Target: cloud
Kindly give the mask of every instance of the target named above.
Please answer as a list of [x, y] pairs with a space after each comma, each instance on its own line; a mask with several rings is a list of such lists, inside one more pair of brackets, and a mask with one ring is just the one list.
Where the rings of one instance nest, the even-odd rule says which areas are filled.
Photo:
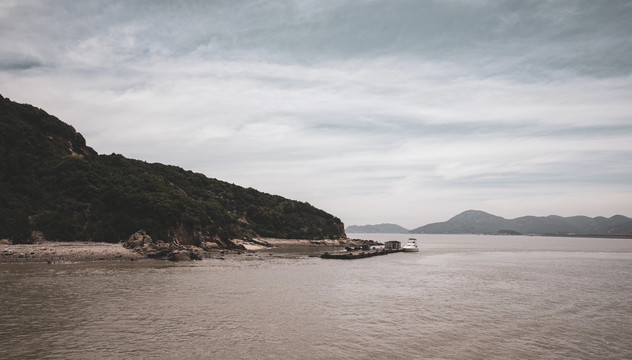
[[620, 2], [598, 7], [589, 2], [516, 4], [490, 0], [477, 2], [341, 1], [328, 2], [280, 1], [166, 3], [162, 2], [58, 2], [55, 7], [45, 2], [19, 2], [0, 8], [1, 49], [0, 54], [0, 87], [4, 96], [39, 106], [76, 127], [97, 151], [181, 166], [217, 178], [312, 203], [341, 217], [347, 224], [392, 221], [411, 227], [445, 219], [464, 209], [479, 208], [505, 216], [520, 216], [521, 207], [539, 214], [602, 211], [631, 213], [632, 150], [629, 100], [632, 96], [630, 27], [624, 16], [631, 10]]
[[43, 65], [39, 60], [31, 58], [27, 58], [22, 56], [7, 56], [4, 58], [0, 58], [0, 71], [15, 71], [26, 70], [35, 68], [39, 67]]

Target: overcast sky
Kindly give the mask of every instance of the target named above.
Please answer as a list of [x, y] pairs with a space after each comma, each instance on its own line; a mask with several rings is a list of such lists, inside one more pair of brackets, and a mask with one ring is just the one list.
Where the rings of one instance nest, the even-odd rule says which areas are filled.
[[508, 218], [530, 215], [632, 216], [632, 1], [383, 0], [207, 1], [55, 1], [1, 0], [0, 5], [0, 94], [13, 100], [38, 106], [75, 127], [98, 153], [119, 153], [131, 158], [180, 166], [221, 180], [310, 203], [341, 218], [347, 226], [391, 222], [410, 228], [445, 220], [467, 209], [478, 209]]

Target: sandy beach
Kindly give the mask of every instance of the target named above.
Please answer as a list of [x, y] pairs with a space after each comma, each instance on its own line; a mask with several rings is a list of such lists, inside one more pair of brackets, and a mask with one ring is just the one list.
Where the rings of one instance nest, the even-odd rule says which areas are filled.
[[133, 250], [124, 248], [121, 243], [115, 244], [107, 243], [85, 242], [42, 242], [44, 243], [30, 244], [0, 245], [0, 263], [51, 262], [49, 263], [70, 262], [80, 262], [110, 260], [127, 260], [125, 261], [145, 259], [146, 258]]

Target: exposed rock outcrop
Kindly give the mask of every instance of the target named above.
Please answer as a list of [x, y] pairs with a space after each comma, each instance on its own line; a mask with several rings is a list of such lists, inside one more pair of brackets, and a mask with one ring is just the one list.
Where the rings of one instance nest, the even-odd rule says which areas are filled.
[[30, 237], [30, 242], [33, 243], [37, 244], [38, 243], [42, 243], [46, 241], [46, 239], [44, 235], [41, 231], [32, 231]]
[[123, 244], [124, 248], [132, 249], [141, 254], [149, 258], [160, 259], [167, 259], [171, 261], [202, 260], [204, 250], [196, 246], [188, 245], [182, 245], [176, 240], [169, 243], [159, 241], [155, 241], [143, 230], [139, 230], [139, 231], [130, 236]]

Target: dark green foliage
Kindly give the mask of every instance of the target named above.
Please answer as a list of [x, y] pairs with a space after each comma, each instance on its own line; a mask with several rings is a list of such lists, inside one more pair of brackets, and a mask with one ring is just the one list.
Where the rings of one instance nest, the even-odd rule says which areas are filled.
[[128, 159], [120, 155], [99, 155], [85, 144], [84, 138], [71, 127], [41, 110], [29, 105], [17, 104], [0, 96], [0, 238], [10, 238], [17, 242], [28, 242], [32, 231], [41, 231], [47, 239], [68, 241], [85, 240], [117, 242], [142, 229], [155, 239], [171, 241], [177, 238], [182, 242], [198, 245], [201, 238], [225, 240], [236, 238], [261, 236], [266, 237], [315, 239], [345, 237], [343, 227], [339, 219], [306, 203], [295, 201], [230, 184], [176, 167]]

